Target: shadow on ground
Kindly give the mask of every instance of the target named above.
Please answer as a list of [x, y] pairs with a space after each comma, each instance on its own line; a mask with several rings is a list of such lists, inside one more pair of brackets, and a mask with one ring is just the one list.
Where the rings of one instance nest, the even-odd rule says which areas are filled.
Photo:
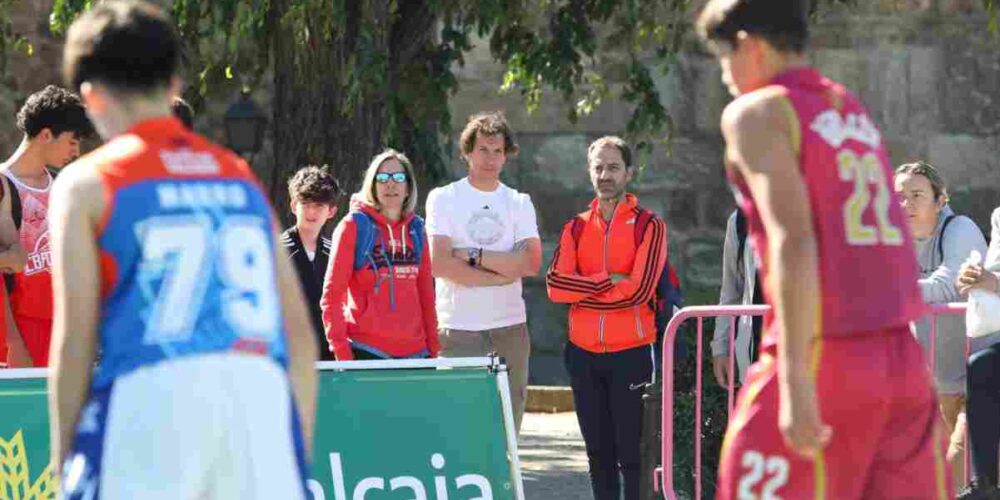
[[525, 499], [530, 500], [592, 500], [587, 473], [587, 464], [585, 448], [574, 412], [553, 414], [535, 413], [525, 414], [520, 438], [519, 453], [525, 489]]

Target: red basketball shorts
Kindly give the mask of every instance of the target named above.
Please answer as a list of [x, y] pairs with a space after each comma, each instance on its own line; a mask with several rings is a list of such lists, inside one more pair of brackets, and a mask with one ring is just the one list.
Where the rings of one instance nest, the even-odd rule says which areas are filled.
[[832, 427], [833, 435], [827, 447], [813, 459], [802, 457], [787, 448], [778, 427], [779, 397], [776, 352], [773, 346], [765, 348], [758, 363], [752, 367], [728, 429], [721, 457], [717, 498], [722, 500], [823, 499], [831, 500], [908, 499], [948, 500], [952, 498], [950, 480], [944, 460], [945, 439], [935, 394], [922, 350], [906, 327], [856, 335], [825, 338], [816, 345], [815, 371], [818, 402], [823, 422]]

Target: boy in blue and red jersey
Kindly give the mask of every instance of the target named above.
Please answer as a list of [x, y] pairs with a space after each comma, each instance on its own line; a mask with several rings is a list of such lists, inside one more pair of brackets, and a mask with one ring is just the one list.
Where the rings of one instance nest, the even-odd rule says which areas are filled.
[[[61, 485], [63, 498], [242, 499], [307, 498], [304, 460], [314, 415], [316, 347], [301, 290], [277, 237], [276, 221], [265, 195], [247, 165], [237, 156], [193, 133], [171, 115], [170, 104], [180, 85], [175, 75], [180, 47], [175, 30], [159, 8], [136, 2], [103, 2], [84, 15], [69, 30], [65, 52], [66, 80], [79, 91], [97, 131], [109, 142], [68, 167], [54, 185], [50, 216], [53, 254], [54, 318], [50, 379], [51, 449], [53, 464], [64, 463]], [[92, 368], [99, 346], [101, 362]]]

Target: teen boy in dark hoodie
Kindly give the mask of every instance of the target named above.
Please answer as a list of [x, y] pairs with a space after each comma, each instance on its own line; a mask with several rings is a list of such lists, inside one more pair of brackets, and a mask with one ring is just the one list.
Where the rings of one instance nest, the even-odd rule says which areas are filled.
[[323, 280], [328, 265], [332, 241], [321, 233], [324, 224], [336, 215], [340, 192], [337, 180], [324, 168], [309, 165], [297, 171], [289, 182], [289, 192], [291, 209], [296, 218], [296, 224], [282, 233], [280, 242], [285, 248], [295, 268], [308, 303], [311, 321], [314, 328], [321, 360], [334, 360], [333, 354], [327, 342], [324, 332], [320, 302], [323, 286]]

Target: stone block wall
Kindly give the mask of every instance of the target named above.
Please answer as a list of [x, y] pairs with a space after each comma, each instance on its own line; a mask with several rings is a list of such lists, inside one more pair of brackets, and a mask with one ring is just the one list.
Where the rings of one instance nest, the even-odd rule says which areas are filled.
[[[864, 3], [858, 10], [835, 10], [823, 13], [816, 24], [812, 63], [859, 94], [884, 132], [894, 165], [922, 158], [938, 166], [951, 184], [953, 208], [972, 217], [986, 231], [990, 212], [1000, 201], [1000, 38], [990, 35], [978, 3], [956, 0], [884, 1]], [[722, 171], [723, 143], [718, 131], [719, 116], [730, 98], [721, 84], [717, 64], [692, 42], [666, 74], [655, 75], [664, 105], [670, 110], [677, 131], [669, 155], [656, 151], [632, 187], [643, 205], [664, 216], [669, 226], [670, 258], [680, 273], [689, 304], [716, 302], [721, 273], [721, 249], [726, 219], [734, 205]], [[518, 96], [497, 94], [503, 72], [481, 44], [467, 56], [467, 66], [458, 70], [462, 90], [451, 100], [456, 135], [468, 115], [480, 110], [504, 109], [517, 133], [523, 152], [506, 166], [505, 182], [531, 194], [537, 208], [547, 267], [563, 224], [574, 214], [585, 209], [593, 194], [586, 172], [586, 146], [600, 135], [623, 133], [629, 110], [621, 102], [607, 102], [591, 116], [570, 124], [558, 96], [550, 96], [532, 116], [525, 112]], [[534, 347], [531, 379], [536, 383], [566, 383], [560, 352], [566, 337], [566, 307], [550, 303], [545, 295], [544, 268], [539, 277], [526, 280], [525, 292]], [[455, 152], [454, 177], [462, 176], [465, 168]]]

